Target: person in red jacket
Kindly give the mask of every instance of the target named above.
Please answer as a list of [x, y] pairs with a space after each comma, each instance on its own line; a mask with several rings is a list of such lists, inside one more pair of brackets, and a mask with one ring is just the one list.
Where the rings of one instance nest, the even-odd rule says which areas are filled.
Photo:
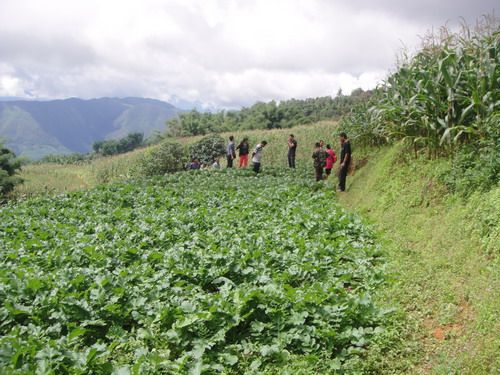
[[331, 173], [333, 166], [337, 159], [336, 155], [334, 151], [328, 143], [326, 146], [326, 153], [327, 153], [325, 169], [325, 179], [327, 179]]

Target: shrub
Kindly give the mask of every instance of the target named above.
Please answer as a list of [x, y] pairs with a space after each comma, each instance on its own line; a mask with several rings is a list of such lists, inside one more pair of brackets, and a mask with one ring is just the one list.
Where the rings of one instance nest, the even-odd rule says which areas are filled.
[[443, 181], [451, 190], [467, 197], [475, 191], [487, 191], [500, 183], [500, 128], [498, 124], [500, 120], [500, 116], [496, 115], [489, 119], [486, 125], [488, 132], [484, 137], [479, 139], [475, 144], [469, 144], [464, 146], [454, 155], [451, 168], [441, 176]]
[[15, 155], [12, 151], [4, 147], [0, 143], [0, 196], [3, 196], [12, 191], [15, 185], [22, 182], [22, 179], [18, 176], [16, 176], [17, 171], [21, 169], [21, 162]]
[[162, 175], [166, 173], [171, 173], [182, 170], [187, 160], [184, 148], [180, 143], [169, 141], [165, 141], [145, 152], [141, 159], [138, 162], [136, 169], [135, 174], [141, 176], [147, 176]]
[[195, 158], [199, 159], [202, 163], [207, 164], [212, 164], [215, 159], [225, 154], [225, 142], [223, 138], [218, 135], [210, 135], [203, 138], [199, 141], [193, 144], [189, 148], [189, 156], [191, 160]]

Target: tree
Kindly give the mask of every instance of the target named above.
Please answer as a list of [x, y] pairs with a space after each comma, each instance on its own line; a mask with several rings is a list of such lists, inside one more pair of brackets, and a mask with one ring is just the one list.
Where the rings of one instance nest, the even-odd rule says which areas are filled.
[[105, 156], [128, 152], [133, 150], [143, 144], [144, 137], [143, 133], [136, 132], [134, 133], [130, 133], [125, 137], [118, 140], [102, 140], [94, 142], [92, 147], [93, 147], [94, 152], [99, 153]]
[[15, 185], [22, 182], [22, 180], [17, 174], [21, 167], [21, 162], [12, 151], [4, 147], [0, 143], [0, 196], [3, 196], [12, 191]]
[[184, 147], [180, 143], [169, 141], [171, 140], [166, 140], [147, 150], [140, 160], [137, 167], [136, 172], [139, 176], [147, 176], [162, 175], [166, 173], [171, 173], [182, 170], [187, 160], [186, 159]]
[[221, 136], [217, 135], [210, 135], [203, 138], [199, 141], [191, 145], [189, 149], [189, 155], [191, 160], [195, 158], [199, 159], [202, 163], [210, 165], [214, 162], [215, 159], [224, 155], [226, 151], [225, 146], [225, 141]]

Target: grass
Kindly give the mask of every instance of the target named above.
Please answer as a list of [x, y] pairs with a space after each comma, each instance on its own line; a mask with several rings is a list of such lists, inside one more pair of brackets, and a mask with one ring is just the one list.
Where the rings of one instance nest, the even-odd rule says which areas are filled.
[[361, 213], [381, 231], [389, 262], [389, 270], [395, 281], [382, 297], [387, 304], [399, 306], [403, 312], [400, 318], [399, 345], [391, 349], [381, 366], [385, 372], [427, 374], [487, 374], [500, 372], [499, 358], [500, 342], [498, 333], [500, 312], [498, 306], [500, 286], [499, 260], [500, 246], [496, 240], [500, 232], [498, 205], [500, 201], [500, 187], [485, 194], [475, 194], [468, 202], [449, 194], [441, 187], [436, 177], [441, 168], [446, 168], [446, 161], [402, 160], [400, 148], [396, 147], [389, 150], [374, 151], [370, 162], [353, 177], [348, 185], [348, 193], [341, 196], [340, 200], [346, 206]]
[[139, 149], [129, 153], [108, 157], [99, 158], [87, 163], [69, 164], [62, 165], [54, 163], [34, 164], [24, 166], [20, 174], [24, 181], [23, 184], [16, 186], [14, 193], [14, 197], [27, 197], [47, 193], [57, 193], [83, 190], [97, 186], [99, 184], [127, 179], [137, 159], [144, 153], [145, 149]]

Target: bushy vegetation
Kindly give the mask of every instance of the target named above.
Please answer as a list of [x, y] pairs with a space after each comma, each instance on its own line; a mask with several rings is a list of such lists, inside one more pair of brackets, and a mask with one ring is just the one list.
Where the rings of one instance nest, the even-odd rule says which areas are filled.
[[199, 159], [202, 164], [211, 165], [214, 161], [216, 159], [224, 155], [226, 151], [224, 138], [218, 135], [209, 135], [194, 143], [189, 146], [189, 156], [190, 160]]
[[373, 293], [384, 280], [380, 252], [367, 228], [332, 202], [332, 193], [321, 189], [311, 180], [277, 171], [277, 178], [267, 174], [256, 177], [248, 171], [181, 173], [154, 179], [100, 187], [96, 189], [53, 198], [39, 198], [0, 209], [1, 316], [0, 337], [0, 366], [5, 373], [33, 373], [37, 371], [60, 373], [109, 373], [116, 371], [142, 373], [239, 373], [252, 372], [329, 373], [356, 369], [367, 346], [385, 331], [385, 314], [372, 300]]
[[453, 33], [443, 27], [438, 35], [432, 34], [425, 39], [422, 49], [413, 57], [403, 57], [396, 72], [388, 77], [385, 83], [377, 89], [368, 104], [361, 103], [342, 121], [341, 126], [359, 145], [375, 145], [402, 140], [415, 154], [426, 153], [428, 157], [451, 156], [455, 158], [452, 174], [462, 174], [463, 178], [458, 184], [467, 184], [472, 188], [490, 186], [499, 181], [500, 155], [498, 147], [500, 143], [500, 88], [500, 23], [498, 17], [486, 17], [473, 31], [465, 26], [461, 32]]
[[137, 176], [142, 176], [146, 177], [160, 175], [167, 173], [171, 173], [179, 171], [183, 169], [187, 161], [187, 156], [184, 148], [180, 143], [169, 140], [167, 140], [147, 150], [142, 154], [134, 168], [133, 174]]
[[12, 151], [6, 148], [0, 143], [0, 198], [4, 197], [8, 193], [14, 189], [15, 185], [21, 183], [22, 179], [17, 175], [21, 168], [21, 162]]
[[216, 113], [193, 111], [179, 114], [178, 118], [173, 119], [168, 122], [168, 135], [176, 137], [180, 136], [201, 135], [216, 132], [223, 132], [241, 130], [287, 128], [294, 126], [315, 123], [319, 121], [337, 119], [348, 112], [354, 104], [365, 101], [370, 97], [372, 92], [356, 89], [349, 96], [343, 95], [340, 90], [336, 97], [323, 97], [300, 100], [294, 99], [278, 102], [273, 101], [266, 103], [258, 102], [250, 107], [235, 111], [223, 111]]

